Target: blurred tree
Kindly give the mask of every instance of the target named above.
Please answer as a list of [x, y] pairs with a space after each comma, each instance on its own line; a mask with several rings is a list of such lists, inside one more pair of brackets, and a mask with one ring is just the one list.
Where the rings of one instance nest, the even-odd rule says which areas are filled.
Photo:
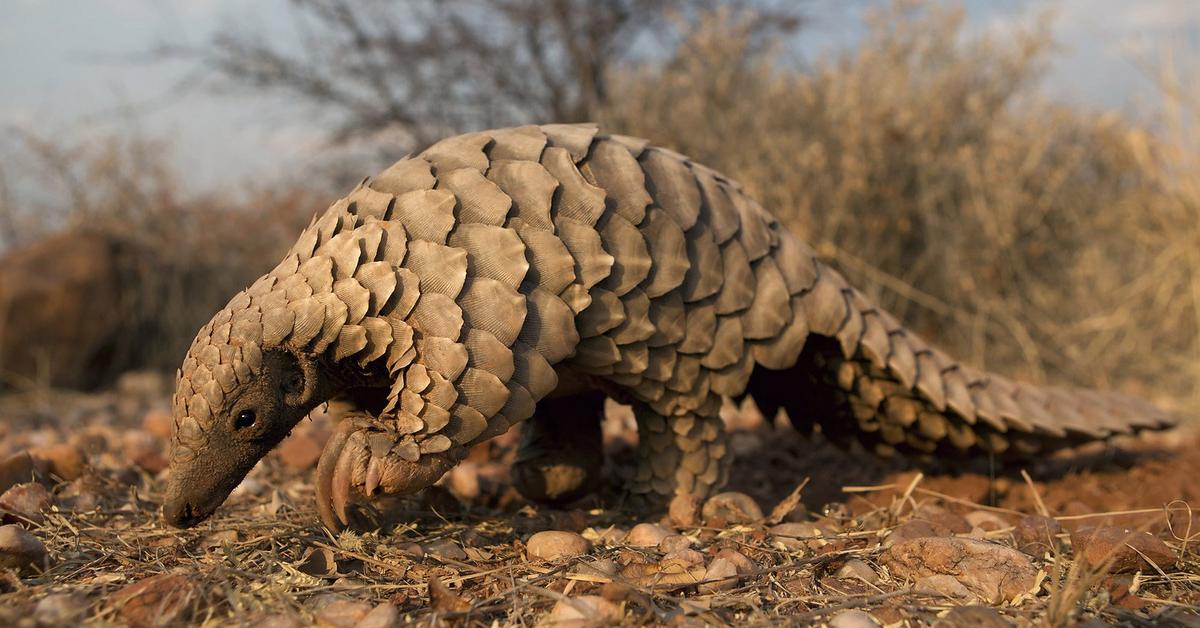
[[801, 22], [795, 1], [762, 0], [293, 0], [291, 7], [302, 37], [297, 48], [266, 32], [241, 29], [220, 32], [201, 50], [175, 51], [197, 56], [235, 86], [292, 96], [336, 117], [335, 142], [399, 130], [416, 149], [448, 134], [472, 128], [545, 121], [568, 122], [592, 120], [612, 97], [608, 81], [612, 68], [624, 62], [667, 55], [697, 16], [720, 5], [753, 12], [754, 33], [764, 35], [795, 31]]

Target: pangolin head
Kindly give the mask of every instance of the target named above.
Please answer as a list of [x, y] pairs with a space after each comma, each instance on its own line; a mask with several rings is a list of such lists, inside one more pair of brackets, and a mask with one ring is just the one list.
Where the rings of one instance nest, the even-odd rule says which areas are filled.
[[244, 291], [235, 297], [198, 332], [179, 371], [173, 403], [174, 426], [169, 464], [170, 477], [162, 514], [168, 524], [178, 527], [190, 527], [209, 517], [260, 459], [284, 438], [297, 423], [322, 401], [323, 377], [313, 356], [281, 346], [262, 346], [261, 310]]

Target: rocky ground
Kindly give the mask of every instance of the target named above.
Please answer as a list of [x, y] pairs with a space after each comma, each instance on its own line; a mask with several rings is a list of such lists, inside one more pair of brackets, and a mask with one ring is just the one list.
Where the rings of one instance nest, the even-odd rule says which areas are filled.
[[739, 461], [729, 491], [700, 504], [678, 500], [664, 516], [623, 507], [617, 487], [632, 458], [633, 429], [626, 413], [614, 407], [606, 424], [612, 482], [606, 493], [566, 510], [545, 509], [520, 499], [506, 480], [514, 442], [507, 436], [476, 450], [469, 460], [420, 497], [387, 504], [382, 531], [331, 536], [317, 524], [311, 473], [330, 424], [323, 415], [305, 423], [241, 485], [213, 519], [188, 532], [164, 528], [158, 519], [169, 425], [163, 381], [136, 374], [105, 394], [77, 395], [44, 391], [0, 398], [0, 606], [0, 624], [24, 626], [88, 622], [145, 626], [157, 624], [387, 626], [404, 623], [485, 625], [728, 624], [868, 626], [1153, 625], [1200, 626], [1200, 518], [1190, 507], [1200, 503], [1200, 440], [1195, 429], [1077, 452], [1022, 468], [915, 469], [802, 436], [746, 407], [727, 412]]

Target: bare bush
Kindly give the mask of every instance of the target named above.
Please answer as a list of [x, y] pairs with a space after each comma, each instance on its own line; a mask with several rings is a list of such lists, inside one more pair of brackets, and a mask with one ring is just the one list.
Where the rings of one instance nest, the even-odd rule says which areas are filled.
[[1029, 28], [1003, 43], [985, 38], [964, 40], [961, 11], [901, 5], [876, 14], [864, 46], [805, 70], [782, 66], [774, 49], [753, 45], [745, 21], [730, 13], [713, 13], [681, 43], [668, 63], [631, 66], [613, 80], [613, 91], [622, 94], [603, 115], [608, 124], [647, 137], [729, 172], [838, 267], [916, 329], [972, 362], [1034, 380], [1121, 388], [1200, 408], [1197, 390], [1200, 308], [1196, 298], [1196, 251], [1200, 249], [1200, 196], [1194, 183], [1196, 168], [1163, 137], [1117, 116], [1039, 102], [1033, 89], [1052, 42], [1043, 28]]

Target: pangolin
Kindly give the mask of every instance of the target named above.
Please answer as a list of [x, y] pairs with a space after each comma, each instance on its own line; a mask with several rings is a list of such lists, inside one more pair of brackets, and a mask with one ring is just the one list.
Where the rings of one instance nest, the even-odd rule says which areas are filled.
[[[526, 421], [516, 470], [522, 492], [540, 499], [568, 499], [593, 486], [600, 452], [599, 409], [606, 396], [633, 406], [638, 428], [638, 465], [628, 489], [638, 498], [660, 503], [678, 494], [705, 495], [724, 483], [731, 458], [718, 409], [724, 399], [750, 394], [768, 414], [782, 407], [799, 427], [820, 424], [827, 435], [856, 438], [880, 453], [903, 452], [938, 456], [977, 452], [1030, 455], [1087, 440], [1171, 426], [1173, 417], [1147, 403], [1111, 393], [1036, 387], [970, 368], [932, 347], [862, 295], [730, 179], [675, 152], [586, 124], [530, 126], [467, 134], [446, 139], [366, 180], [311, 223], [277, 267], [240, 292], [199, 331], [178, 373], [165, 519], [174, 526], [191, 526], [212, 514], [250, 469], [318, 405], [335, 400], [351, 407], [323, 451], [317, 470], [317, 506], [324, 524], [335, 531], [348, 523], [348, 504], [417, 491], [435, 482], [477, 444]], [[565, 460], [579, 468], [573, 475], [547, 471]]]

